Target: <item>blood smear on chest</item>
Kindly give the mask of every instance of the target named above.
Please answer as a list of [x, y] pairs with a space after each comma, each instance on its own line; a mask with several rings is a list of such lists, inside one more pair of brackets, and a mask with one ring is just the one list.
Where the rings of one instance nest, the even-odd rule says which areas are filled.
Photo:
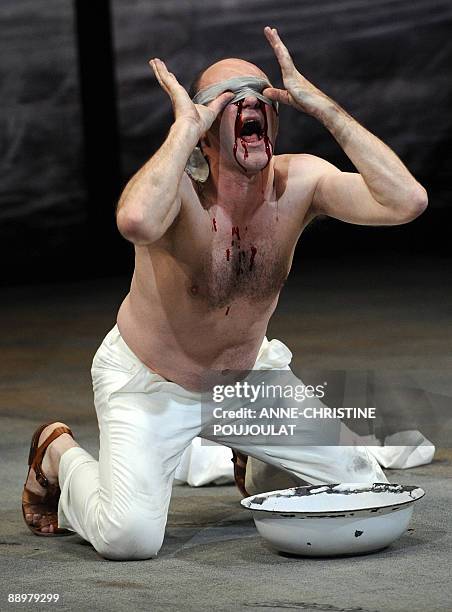
[[257, 248], [253, 246], [251, 246], [251, 253], [249, 270], [251, 271], [253, 267], [256, 254], [257, 254]]

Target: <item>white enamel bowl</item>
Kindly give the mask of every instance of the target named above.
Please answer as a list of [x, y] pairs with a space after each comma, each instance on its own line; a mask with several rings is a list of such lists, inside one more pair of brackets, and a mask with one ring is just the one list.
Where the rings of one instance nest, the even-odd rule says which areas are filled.
[[331, 556], [349, 554], [359, 554], [379, 550], [386, 547], [402, 535], [406, 531], [414, 509], [414, 502], [424, 496], [425, 492], [419, 487], [382, 483], [366, 484], [344, 483], [338, 484], [305, 486], [259, 494], [243, 499], [240, 504], [251, 511], [258, 533], [277, 551], [308, 556]]

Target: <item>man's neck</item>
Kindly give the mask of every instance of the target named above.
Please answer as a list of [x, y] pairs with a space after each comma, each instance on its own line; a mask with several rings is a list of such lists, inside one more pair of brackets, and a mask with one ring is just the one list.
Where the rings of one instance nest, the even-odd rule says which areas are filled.
[[211, 172], [203, 190], [210, 207], [221, 208], [235, 223], [245, 221], [253, 215], [255, 211], [259, 208], [268, 196], [269, 177], [273, 181], [273, 165], [271, 160], [270, 164], [262, 170], [255, 173], [250, 172], [248, 176], [238, 170], [224, 166], [211, 168]]

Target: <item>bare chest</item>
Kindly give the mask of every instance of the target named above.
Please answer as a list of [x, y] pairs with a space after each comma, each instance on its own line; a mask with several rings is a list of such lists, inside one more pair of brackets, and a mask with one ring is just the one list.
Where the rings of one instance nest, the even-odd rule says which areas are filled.
[[251, 232], [246, 226], [241, 228], [232, 226], [230, 233], [213, 233], [203, 256], [195, 284], [199, 286], [199, 293], [206, 301], [209, 307], [213, 309], [230, 307], [234, 303], [242, 300], [265, 303], [275, 298], [279, 293], [288, 273], [290, 257], [286, 250], [282, 248], [274, 231], [266, 231]]

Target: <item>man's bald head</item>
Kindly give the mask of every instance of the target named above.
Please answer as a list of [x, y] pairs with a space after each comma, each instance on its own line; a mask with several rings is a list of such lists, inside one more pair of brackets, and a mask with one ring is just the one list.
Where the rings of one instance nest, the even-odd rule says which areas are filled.
[[[216, 62], [199, 73], [189, 90], [190, 97], [196, 104], [207, 105], [220, 96], [223, 92], [230, 91], [234, 94], [231, 100], [217, 117], [209, 129], [201, 138], [197, 155], [192, 154], [187, 164], [187, 171], [191, 177], [202, 182], [207, 178], [198, 178], [201, 166], [203, 177], [206, 169], [207, 177], [213, 166], [218, 174], [219, 165], [228, 166], [235, 171], [248, 172], [248, 176], [264, 169], [270, 162], [278, 129], [277, 106], [262, 93], [271, 86], [268, 76], [255, 64], [238, 58], [228, 58]], [[245, 134], [238, 139], [237, 126], [248, 119], [262, 126], [251, 134]]]
[[238, 58], [227, 58], [216, 62], [199, 73], [195, 80], [190, 88], [190, 97], [192, 97], [201, 90], [220, 82], [234, 77], [247, 76], [254, 76], [268, 80], [267, 76], [259, 67], [252, 63]]

